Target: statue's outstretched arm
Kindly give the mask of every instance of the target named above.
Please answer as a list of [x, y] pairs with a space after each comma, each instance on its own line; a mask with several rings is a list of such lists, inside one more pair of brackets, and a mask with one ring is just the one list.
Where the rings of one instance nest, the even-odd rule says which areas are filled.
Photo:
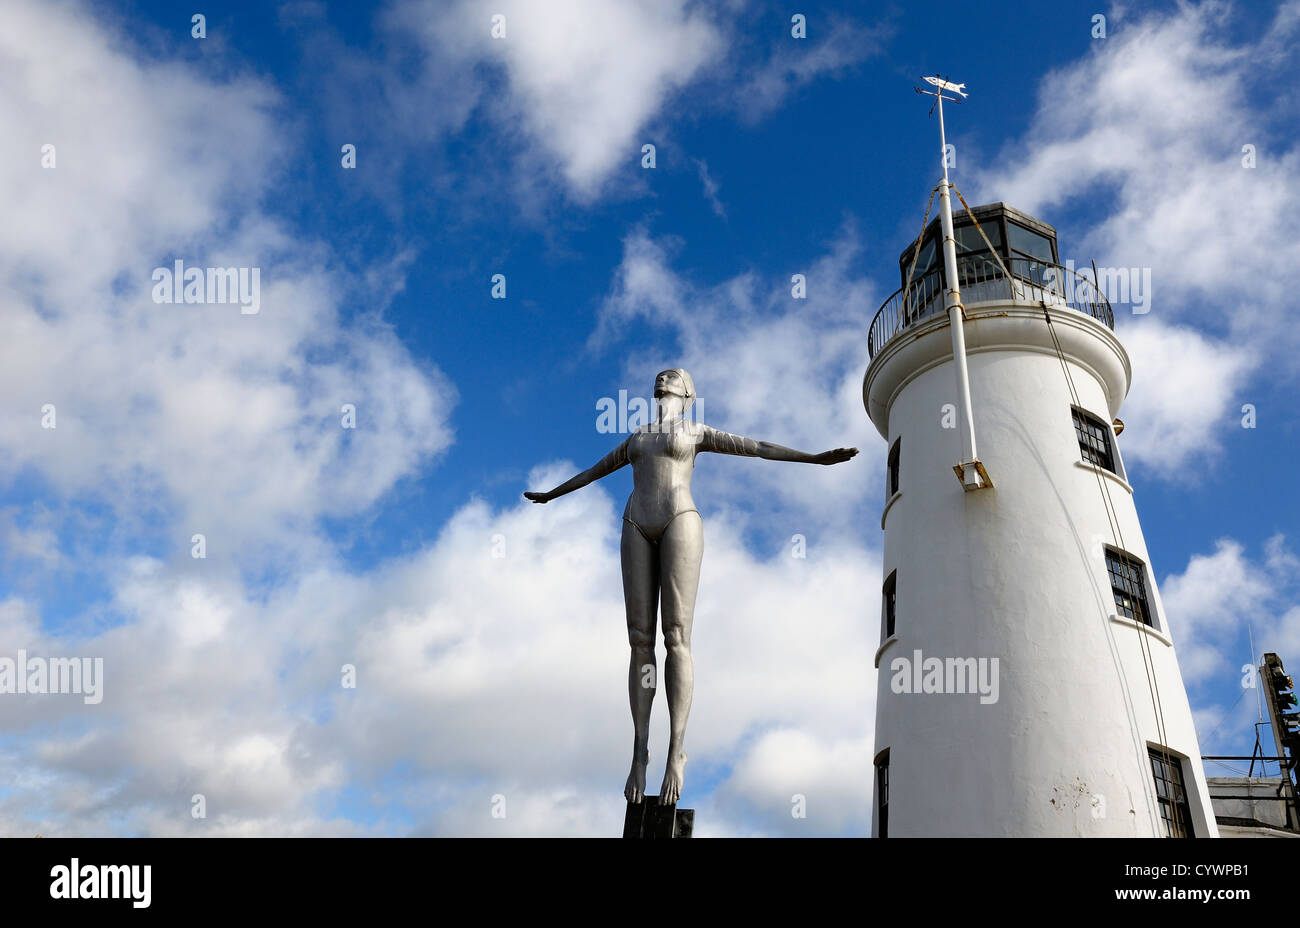
[[844, 462], [858, 454], [858, 448], [838, 448], [819, 453], [808, 453], [770, 442], [756, 440], [704, 426], [700, 451], [747, 456], [754, 456], [770, 460], [828, 465]]
[[529, 491], [524, 493], [524, 497], [535, 503], [546, 503], [553, 499], [581, 488], [616, 471], [629, 463], [627, 448], [628, 441], [626, 440], [594, 465], [548, 492], [537, 492]]

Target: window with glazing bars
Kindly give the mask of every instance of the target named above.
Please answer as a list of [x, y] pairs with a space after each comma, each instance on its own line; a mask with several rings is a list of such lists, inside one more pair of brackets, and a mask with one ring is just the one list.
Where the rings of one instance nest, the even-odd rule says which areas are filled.
[[1117, 474], [1111, 440], [1111, 429], [1100, 419], [1084, 411], [1072, 407], [1073, 419], [1082, 459]]
[[1167, 837], [1194, 837], [1192, 823], [1180, 759], [1161, 748], [1151, 747], [1149, 752], [1161, 817]]
[[1154, 627], [1145, 588], [1145, 572], [1143, 562], [1128, 553], [1106, 547], [1106, 564], [1117, 610], [1119, 614]]

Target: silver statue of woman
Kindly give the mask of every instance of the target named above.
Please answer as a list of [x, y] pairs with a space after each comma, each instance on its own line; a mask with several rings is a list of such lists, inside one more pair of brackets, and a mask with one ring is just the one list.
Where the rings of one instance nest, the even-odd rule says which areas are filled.
[[629, 802], [639, 803], [644, 799], [650, 716], [657, 678], [655, 648], [656, 611], [660, 600], [667, 657], [665, 671], [670, 717], [670, 737], [667, 765], [659, 796], [660, 804], [676, 804], [681, 793], [686, 759], [682, 745], [693, 693], [693, 664], [689, 647], [703, 547], [702, 520], [689, 491], [695, 456], [701, 451], [825, 465], [847, 461], [858, 453], [857, 448], [839, 448], [816, 455], [723, 432], [684, 418], [695, 399], [694, 381], [684, 369], [672, 369], [656, 375], [657, 421], [638, 429], [598, 463], [550, 491], [524, 493], [533, 503], [546, 503], [601, 478], [630, 463], [633, 468], [633, 489], [623, 513], [621, 557], [627, 624], [631, 652], [628, 685], [635, 732], [633, 758], [624, 793]]

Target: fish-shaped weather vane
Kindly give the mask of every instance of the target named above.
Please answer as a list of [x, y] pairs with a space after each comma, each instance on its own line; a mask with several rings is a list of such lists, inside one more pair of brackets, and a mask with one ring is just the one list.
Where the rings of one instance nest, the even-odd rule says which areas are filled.
[[[957, 94], [964, 98], [968, 97], [965, 91], [965, 83], [954, 83], [937, 76], [922, 77], [924, 81], [941, 90], [947, 90]], [[926, 92], [918, 88], [918, 92]]]

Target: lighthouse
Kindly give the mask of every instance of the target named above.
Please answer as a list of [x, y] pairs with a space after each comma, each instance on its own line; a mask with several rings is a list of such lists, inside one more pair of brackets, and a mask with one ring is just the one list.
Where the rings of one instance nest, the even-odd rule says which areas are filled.
[[[1193, 720], [1120, 448], [1120, 408], [1131, 384], [1131, 361], [1114, 332], [1113, 310], [1092, 279], [1061, 262], [1055, 228], [1002, 202], [952, 210], [946, 167], [938, 192], [939, 214], [899, 256], [900, 289], [881, 306], [870, 326], [863, 399], [867, 414], [888, 444], [886, 484], [881, 499], [884, 545], [876, 718], [873, 834], [877, 836], [1218, 837]], [[947, 82], [929, 79], [941, 110]]]

